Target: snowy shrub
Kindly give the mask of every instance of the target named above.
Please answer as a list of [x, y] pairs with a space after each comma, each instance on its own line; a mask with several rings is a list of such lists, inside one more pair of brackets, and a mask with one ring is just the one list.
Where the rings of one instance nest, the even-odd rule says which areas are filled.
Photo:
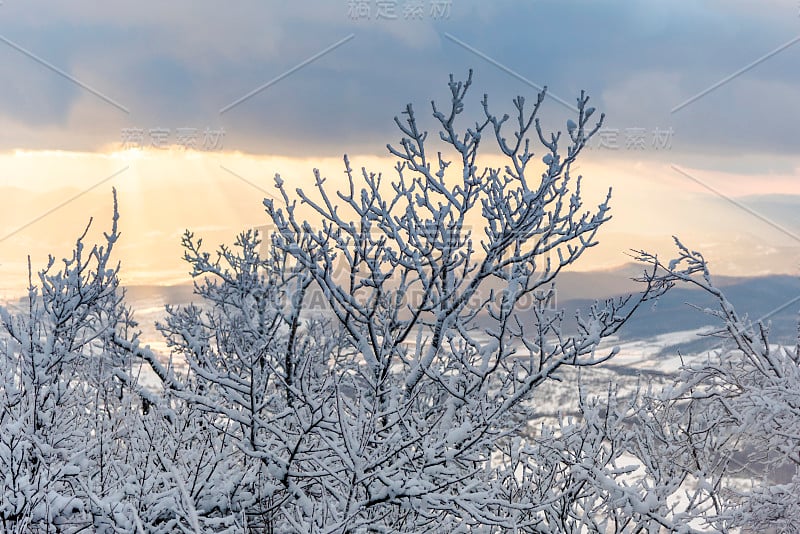
[[[198, 303], [168, 309], [158, 326], [170, 352], [168, 361], [141, 344], [109, 257], [118, 236], [116, 198], [112, 230], [103, 246], [86, 251], [82, 236], [58, 273], [53, 259], [30, 286], [23, 310], [3, 309], [0, 354], [0, 521], [7, 532], [542, 532], [698, 532], [779, 521], [789, 524], [796, 513], [796, 482], [737, 492], [725, 479], [736, 443], [783, 454], [778, 462], [796, 461], [796, 357], [775, 356], [736, 327], [728, 329], [745, 356], [685, 373], [674, 389], [662, 394], [644, 383], [633, 397], [621, 397], [615, 390], [587, 392], [579, 378], [617, 353], [599, 344], [620, 329], [638, 308], [698, 270], [699, 259], [686, 272], [676, 269], [689, 253], [667, 266], [647, 254], [641, 294], [597, 303], [577, 317], [578, 333], [567, 335], [553, 300], [557, 275], [596, 243], [597, 231], [609, 218], [610, 193], [594, 210], [586, 209], [572, 165], [601, 124], [584, 93], [577, 100], [578, 116], [567, 122], [567, 136], [544, 132], [537, 116], [546, 96], [543, 90], [530, 107], [522, 96], [513, 100], [514, 116], [491, 114], [486, 95], [481, 102], [482, 119], [459, 131], [472, 73], [464, 83], [450, 79], [447, 106], [431, 105], [441, 150], [433, 151], [411, 105], [395, 120], [403, 137], [387, 149], [397, 160], [393, 181], [365, 169], [357, 174], [344, 156], [345, 181], [332, 188], [318, 170], [313, 191], [289, 190], [280, 175], [274, 179], [282, 202], [263, 201], [272, 235], [245, 232], [213, 256], [191, 232], [184, 233], [185, 260], [191, 265]], [[546, 416], [534, 393], [569, 372], [579, 413], [557, 420]], [[489, 142], [506, 161], [502, 167], [479, 166], [479, 145]], [[159, 387], [144, 387], [138, 379], [142, 364], [156, 375]], [[738, 321], [723, 301], [724, 319], [735, 326]]]
[[[455, 153], [453, 162], [440, 152], [431, 155], [411, 104], [396, 122], [403, 135], [399, 145], [387, 147], [398, 160], [392, 183], [364, 169], [358, 176], [344, 157], [346, 183], [332, 192], [316, 169], [315, 195], [299, 189], [291, 194], [280, 176], [275, 181], [284, 205], [263, 201], [274, 232], [263, 246], [255, 233], [240, 234], [234, 249], [222, 248], [214, 259], [188, 231], [183, 242], [204, 304], [170, 310], [161, 328], [172, 350], [187, 361], [190, 374], [182, 382], [165, 369], [158, 370], [170, 395], [213, 417], [207, 427], [229, 443], [238, 459], [237, 488], [215, 512], [241, 512], [249, 528], [294, 532], [607, 531], [609, 513], [632, 510], [623, 528], [672, 522], [665, 495], [644, 495], [642, 488], [628, 489], [625, 469], [618, 469], [619, 451], [608, 449], [610, 440], [621, 442], [625, 426], [595, 403], [584, 418], [561, 428], [530, 431], [538, 416], [531, 393], [565, 367], [592, 367], [613, 356], [614, 350], [598, 353], [598, 343], [618, 330], [640, 304], [661, 294], [666, 286], [648, 283], [639, 296], [599, 303], [579, 319], [580, 334], [568, 337], [559, 330], [563, 317], [546, 298], [558, 273], [596, 243], [595, 234], [609, 217], [608, 196], [593, 212], [584, 210], [579, 177], [571, 176], [571, 166], [603, 120], [588, 126], [594, 111], [580, 95], [577, 122], [569, 121], [565, 152], [560, 134], [545, 134], [536, 116], [546, 96], [542, 91], [529, 111], [522, 96], [514, 100], [515, 113], [510, 143], [506, 136], [508, 117], [491, 114], [486, 96], [482, 99], [483, 120], [461, 132], [456, 126], [472, 76], [465, 82], [449, 81], [450, 97], [446, 110], [433, 105], [441, 142]], [[494, 140], [508, 165], [478, 170], [478, 147], [486, 139]], [[308, 302], [322, 294], [329, 313], [314, 317]], [[317, 225], [298, 218], [298, 201], [317, 215]], [[544, 148], [544, 156], [535, 160], [531, 145], [537, 140]], [[482, 222], [474, 234], [471, 221]]]
[[35, 286], [29, 266], [29, 287], [24, 304], [17, 310], [0, 309], [3, 331], [0, 362], [0, 471], [3, 477], [0, 504], [0, 522], [5, 532], [31, 532], [53, 525], [69, 531], [69, 525], [90, 522], [97, 505], [116, 490], [112, 465], [129, 447], [120, 426], [130, 418], [132, 406], [124, 391], [130, 376], [128, 355], [112, 342], [116, 335], [125, 335], [132, 324], [128, 311], [123, 305], [117, 277], [118, 268], [109, 263], [117, 234], [116, 197], [112, 233], [106, 235], [107, 246], [87, 249], [84, 243], [85, 232], [77, 241], [71, 258], [64, 259], [60, 271], [53, 256], [38, 276], [39, 286]]
[[664, 266], [652, 255], [642, 252], [639, 259], [663, 269], [658, 282], [670, 284], [680, 282], [698, 287], [715, 298], [719, 308], [703, 310], [721, 322], [720, 328], [708, 334], [721, 339], [720, 347], [705, 360], [686, 365], [677, 378], [675, 386], [657, 396], [673, 413], [664, 422], [664, 426], [681, 429], [681, 437], [672, 444], [694, 471], [702, 470], [708, 481], [713, 481], [714, 513], [709, 515], [719, 530], [742, 528], [747, 531], [794, 532], [800, 524], [800, 401], [800, 335], [796, 347], [777, 346], [769, 343], [769, 329], [762, 321], [755, 324], [739, 315], [722, 291], [714, 285], [706, 261], [700, 252], [691, 251], [675, 238], [681, 256]]

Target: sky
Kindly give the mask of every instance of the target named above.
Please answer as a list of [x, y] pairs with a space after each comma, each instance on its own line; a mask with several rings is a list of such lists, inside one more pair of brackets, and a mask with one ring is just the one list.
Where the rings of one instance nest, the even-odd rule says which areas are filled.
[[[564, 130], [582, 89], [606, 116], [603, 128], [579, 158], [575, 172], [582, 174], [587, 210], [597, 205], [612, 186], [612, 218], [597, 235], [600, 242], [574, 268], [581, 270], [608, 269], [630, 261], [629, 249], [644, 249], [672, 257], [672, 234], [707, 256], [713, 272], [730, 275], [797, 274], [800, 269], [800, 104], [800, 4], [795, 1], [492, 1], [446, 0], [246, 2], [225, 5], [204, 1], [101, 3], [4, 0], [0, 6], [0, 292], [6, 295], [25, 287], [28, 254], [35, 268], [44, 265], [48, 254], [64, 257], [93, 216], [92, 239], [109, 227], [113, 186], [119, 192], [121, 236], [118, 251], [123, 282], [166, 284], [189, 281], [188, 268], [181, 259], [180, 236], [189, 228], [211, 248], [230, 241], [243, 229], [268, 224], [261, 200], [274, 194], [275, 173], [294, 186], [310, 187], [316, 167], [335, 185], [344, 183], [342, 156], [347, 153], [355, 166], [391, 175], [394, 162], [385, 147], [402, 137], [393, 121], [409, 102], [436, 137], [430, 101], [447, 102], [449, 74], [462, 81], [473, 68], [474, 85], [467, 97], [467, 117], [477, 116], [484, 93], [496, 114], [512, 113], [512, 98], [523, 94], [531, 103], [543, 85], [549, 89], [540, 117], [545, 130]], [[488, 153], [478, 165], [497, 164]]]

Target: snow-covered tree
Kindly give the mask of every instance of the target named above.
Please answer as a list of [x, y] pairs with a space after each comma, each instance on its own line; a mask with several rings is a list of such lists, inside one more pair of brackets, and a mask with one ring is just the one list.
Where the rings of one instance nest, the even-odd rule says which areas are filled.
[[129, 448], [119, 427], [136, 407], [125, 400], [130, 392], [130, 358], [113, 343], [114, 336], [127, 336], [133, 323], [124, 304], [117, 277], [118, 267], [111, 264], [110, 256], [118, 235], [115, 196], [112, 232], [106, 235], [106, 246], [87, 248], [84, 242], [86, 232], [78, 239], [71, 257], [64, 259], [60, 271], [53, 256], [38, 276], [38, 287], [34, 283], [29, 259], [29, 287], [24, 305], [15, 310], [0, 308], [3, 334], [0, 338], [0, 468], [2, 475], [2, 494], [0, 498], [0, 524], [5, 532], [29, 532], [54, 526], [69, 532], [69, 525], [91, 523], [99, 502], [117, 490], [113, 463]]
[[[746, 447], [783, 452], [780, 462], [797, 461], [796, 435], [781, 433], [797, 413], [792, 379], [798, 357], [779, 357], [745, 330], [724, 300], [722, 316], [746, 358], [708, 365], [665, 393], [644, 382], [633, 397], [608, 391], [588, 391], [581, 379], [617, 353], [600, 343], [619, 330], [638, 308], [705, 267], [702, 258], [686, 251], [667, 267], [647, 253], [641, 294], [596, 303], [577, 317], [577, 332], [568, 335], [554, 301], [556, 277], [596, 243], [598, 230], [609, 218], [610, 191], [594, 210], [586, 208], [573, 164], [602, 123], [583, 93], [577, 100], [578, 116], [566, 122], [566, 134], [544, 132], [537, 116], [546, 96], [543, 90], [529, 108], [523, 96], [513, 100], [514, 116], [491, 114], [487, 96], [480, 101], [481, 120], [459, 130], [472, 74], [463, 83], [450, 79], [447, 106], [431, 105], [439, 140], [430, 142], [410, 104], [396, 121], [403, 137], [387, 149], [397, 160], [392, 180], [364, 169], [356, 174], [345, 155], [343, 182], [331, 185], [316, 169], [313, 191], [291, 190], [275, 175], [281, 202], [263, 201], [272, 235], [245, 232], [213, 256], [190, 231], [182, 241], [195, 281], [196, 304], [168, 308], [158, 327], [171, 353], [166, 361], [141, 342], [109, 258], [118, 234], [116, 196], [112, 232], [87, 253], [83, 234], [62, 270], [54, 273], [54, 259], [30, 285], [25, 309], [3, 309], [0, 363], [0, 523], [9, 532], [527, 532], [699, 532], [792, 517], [794, 484], [742, 491], [729, 482], [738, 429], [747, 429]], [[571, 377], [578, 412], [570, 417], [553, 418], [540, 403], [542, 387]], [[497, 167], [482, 163], [486, 142], [505, 161]], [[158, 387], [144, 387], [138, 376], [145, 364], [159, 381]]]
[[688, 471], [702, 471], [716, 486], [712, 517], [718, 529], [744, 528], [748, 531], [794, 532], [800, 524], [800, 348], [800, 335], [796, 346], [788, 347], [769, 343], [769, 326], [760, 321], [755, 324], [740, 314], [713, 281], [706, 261], [701, 253], [689, 249], [675, 238], [680, 256], [665, 266], [654, 256], [640, 251], [640, 259], [660, 268], [657, 281], [666, 284], [683, 283], [698, 287], [717, 301], [717, 308], [703, 310], [720, 322], [720, 328], [707, 334], [721, 339], [720, 346], [705, 359], [687, 364], [681, 371], [674, 386], [656, 395], [671, 412], [663, 426], [682, 429], [671, 447], [687, 460]]
[[207, 506], [212, 499], [222, 498], [239, 466], [229, 441], [203, 428], [206, 415], [185, 402], [180, 406], [140, 385], [133, 362], [145, 355], [159, 365], [150, 351], [139, 346], [130, 310], [123, 304], [124, 296], [111, 255], [119, 236], [116, 192], [111, 232], [105, 235], [105, 246], [86, 246], [86, 231], [79, 237], [71, 256], [63, 260], [60, 270], [54, 257], [38, 274], [38, 286], [34, 281], [30, 265], [27, 297], [18, 305], [0, 309], [0, 485], [0, 528], [5, 532], [165, 532], [210, 530], [240, 532], [238, 517], [215, 508], [202, 523], [194, 506]]
[[[444, 152], [431, 153], [411, 104], [396, 122], [404, 137], [388, 151], [397, 158], [395, 179], [388, 183], [380, 173], [355, 173], [344, 156], [345, 183], [331, 189], [315, 169], [315, 193], [288, 190], [282, 177], [275, 175], [283, 206], [264, 200], [273, 233], [263, 248], [256, 233], [241, 234], [234, 249], [222, 248], [215, 260], [189, 232], [183, 242], [204, 304], [171, 310], [162, 328], [173, 350], [190, 364], [188, 381], [180, 381], [163, 369], [158, 371], [173, 396], [213, 415], [216, 431], [232, 440], [240, 454], [244, 493], [230, 496], [230, 510], [241, 510], [251, 526], [277, 531], [318, 532], [451, 531], [606, 532], [612, 513], [632, 510], [618, 531], [649, 525], [674, 525], [666, 500], [644, 496], [646, 488], [630, 489], [626, 470], [617, 466], [621, 450], [607, 447], [623, 439], [623, 418], [587, 399], [582, 419], [555, 429], [539, 429], [533, 392], [565, 367], [592, 367], [612, 357], [615, 350], [598, 351], [599, 342], [617, 331], [640, 304], [661, 294], [668, 286], [648, 282], [639, 296], [598, 303], [579, 319], [578, 335], [561, 334], [562, 313], [553, 312], [554, 282], [560, 271], [596, 243], [596, 233], [608, 217], [610, 193], [594, 212], [584, 209], [579, 178], [570, 173], [574, 162], [603, 120], [590, 124], [594, 111], [583, 94], [577, 99], [578, 117], [567, 122], [568, 137], [544, 132], [536, 116], [546, 97], [542, 91], [529, 110], [523, 97], [514, 99], [515, 117], [492, 115], [486, 96], [481, 103], [484, 118], [462, 132], [456, 127], [472, 80], [450, 82], [449, 102], [445, 109], [431, 104], [441, 143], [453, 151], [453, 161]], [[507, 163], [501, 167], [479, 167], [479, 145], [493, 140]], [[321, 222], [315, 225], [298, 217], [298, 200]], [[313, 316], [320, 295], [327, 313]], [[541, 157], [533, 156], [536, 141], [544, 148]]]

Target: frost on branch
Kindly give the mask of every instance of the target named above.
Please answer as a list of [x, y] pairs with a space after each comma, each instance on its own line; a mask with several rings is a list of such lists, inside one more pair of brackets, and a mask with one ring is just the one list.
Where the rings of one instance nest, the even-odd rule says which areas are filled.
[[[431, 105], [440, 139], [451, 153], [429, 153], [424, 132], [411, 105], [395, 121], [402, 134], [399, 144], [387, 146], [397, 161], [394, 180], [364, 169], [358, 174], [344, 158], [345, 187], [332, 187], [316, 169], [314, 192], [286, 190], [288, 181], [275, 177], [283, 205], [263, 201], [274, 230], [265, 260], [245, 255], [256, 237], [242, 236], [243, 257], [235, 260], [224, 249], [219, 257], [235, 269], [227, 272], [185, 240], [196, 274], [213, 275], [219, 284], [198, 289], [224, 319], [204, 318], [199, 309], [173, 312], [167, 333], [189, 362], [198, 383], [209, 382], [204, 395], [188, 399], [234, 423], [236, 445], [258, 464], [272, 492], [271, 524], [299, 530], [348, 531], [369, 528], [409, 531], [487, 528], [558, 531], [567, 523], [547, 514], [554, 501], [543, 502], [528, 478], [524, 491], [510, 493], [512, 457], [537, 473], [544, 458], [519, 453], [529, 449], [526, 421], [537, 416], [530, 394], [563, 366], [585, 367], [601, 363], [614, 352], [599, 353], [599, 342], [616, 331], [642, 302], [660, 295], [662, 289], [648, 284], [637, 297], [597, 304], [579, 319], [579, 334], [566, 337], [560, 330], [562, 315], [548, 309], [556, 275], [594, 244], [599, 227], [609, 219], [609, 195], [593, 211], [584, 207], [579, 178], [571, 175], [572, 164], [603, 121], [592, 124], [585, 94], [578, 99], [578, 118], [568, 124], [568, 137], [545, 132], [537, 117], [545, 96], [543, 91], [529, 108], [522, 96], [514, 100], [515, 117], [492, 115], [486, 95], [482, 100], [483, 120], [461, 131], [457, 125], [471, 81], [450, 81], [447, 106]], [[299, 321], [314, 294], [323, 295], [329, 315], [323, 325]], [[495, 142], [507, 163], [499, 168], [478, 166], [480, 142]], [[246, 288], [238, 266], [262, 273], [263, 280]], [[315, 226], [297, 215], [301, 206], [311, 209], [321, 222]], [[555, 498], [560, 505], [573, 488], [568, 483]], [[272, 291], [262, 314], [257, 294]], [[535, 159], [534, 144], [542, 146], [543, 154]], [[263, 334], [264, 316], [273, 329]], [[237, 296], [222, 300], [217, 296], [231, 292]]]
[[776, 529], [779, 533], [794, 531], [800, 523], [800, 508], [797, 497], [800, 493], [800, 340], [795, 347], [777, 346], [769, 343], [769, 327], [760, 320], [755, 324], [740, 315], [721, 290], [714, 284], [706, 262], [701, 253], [689, 249], [675, 238], [680, 256], [665, 266], [655, 256], [639, 251], [639, 259], [659, 269], [659, 275], [651, 278], [654, 283], [671, 285], [677, 283], [690, 284], [713, 296], [718, 304], [717, 309], [703, 310], [719, 321], [719, 329], [708, 334], [722, 339], [721, 346], [705, 359], [684, 366], [673, 387], [657, 395], [665, 415], [662, 427], [680, 429], [680, 433], [669, 440], [673, 453], [687, 460], [687, 470], [703, 473], [710, 484], [709, 494], [713, 495], [714, 507], [707, 516], [719, 530], [742, 528], [748, 531]]
[[69, 532], [69, 524], [90, 525], [98, 503], [113, 493], [112, 464], [125, 446], [123, 429], [113, 436], [114, 428], [140, 406], [131, 400], [130, 358], [113, 343], [114, 336], [126, 337], [135, 324], [122, 303], [123, 297], [117, 277], [119, 266], [111, 264], [111, 252], [119, 236], [117, 228], [118, 217], [115, 192], [111, 234], [104, 234], [105, 246], [88, 247], [84, 241], [89, 228], [78, 238], [71, 256], [58, 263], [52, 255], [35, 282], [29, 260], [29, 285], [26, 298], [13, 308], [0, 308], [0, 471], [0, 524], [5, 532], [33, 532], [49, 530], [54, 524]]
[[[603, 121], [589, 122], [594, 112], [583, 93], [577, 100], [578, 115], [566, 123], [567, 135], [546, 132], [537, 118], [545, 92], [529, 104], [522, 96], [513, 100], [513, 115], [494, 116], [484, 95], [481, 120], [467, 128], [459, 126], [472, 76], [462, 83], [450, 79], [447, 105], [431, 105], [442, 151], [433, 152], [411, 104], [396, 122], [403, 136], [388, 149], [397, 161], [391, 180], [365, 169], [355, 172], [345, 156], [343, 184], [333, 186], [316, 170], [314, 189], [289, 191], [286, 180], [275, 178], [282, 202], [263, 201], [274, 233], [263, 242], [256, 232], [242, 232], [234, 244], [213, 254], [188, 230], [181, 241], [195, 281], [195, 304], [168, 308], [158, 327], [171, 351], [165, 360], [139, 341], [108, 258], [117, 237], [117, 211], [105, 246], [86, 251], [82, 237], [62, 271], [53, 274], [54, 260], [40, 275], [41, 290], [31, 282], [26, 310], [3, 312], [0, 465], [5, 476], [0, 514], [5, 531], [196, 532], [617, 532], [696, 531], [696, 521], [705, 521], [728, 502], [718, 491], [717, 457], [701, 451], [727, 439], [683, 438], [694, 426], [676, 416], [682, 405], [641, 390], [634, 398], [621, 398], [612, 387], [603, 397], [574, 383], [580, 411], [575, 417], [547, 421], [533, 393], [571, 368], [587, 374], [616, 353], [599, 345], [620, 328], [643, 302], [656, 298], [675, 283], [658, 262], [644, 275], [642, 294], [596, 303], [577, 317], [577, 332], [562, 332], [563, 312], [553, 310], [556, 276], [597, 242], [598, 229], [609, 219], [610, 192], [596, 208], [586, 208], [573, 164]], [[495, 144], [505, 163], [496, 168], [481, 162], [480, 142]], [[141, 364], [148, 366], [160, 384], [146, 389], [137, 379]], [[304, 209], [319, 221], [313, 224], [300, 216]], [[684, 482], [690, 477], [698, 483], [687, 493]]]

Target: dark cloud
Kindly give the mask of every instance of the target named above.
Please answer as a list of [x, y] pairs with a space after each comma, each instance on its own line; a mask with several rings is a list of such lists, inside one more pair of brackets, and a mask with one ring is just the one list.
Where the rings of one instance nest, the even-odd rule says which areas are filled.
[[[37, 2], [2, 5], [5, 24], [0, 34], [123, 105], [131, 113], [124, 113], [2, 42], [0, 58], [4, 66], [0, 95], [1, 148], [95, 148], [118, 140], [121, 128], [225, 127], [227, 148], [260, 153], [331, 155], [346, 151], [382, 153], [384, 144], [398, 138], [391, 119], [409, 102], [428, 113], [430, 98], [447, 101], [447, 74], [463, 78], [471, 65], [476, 70], [475, 105], [486, 91], [499, 112], [511, 109], [509, 99], [519, 93], [536, 96], [533, 88], [448, 38], [452, 36], [570, 103], [586, 88], [597, 107], [607, 113], [609, 128], [674, 128], [676, 153], [743, 151], [788, 153], [796, 149], [799, 42], [673, 113], [673, 108], [795, 37], [800, 26], [796, 5], [764, 2], [756, 9], [747, 3], [543, 1], [521, 3], [454, 0], [446, 14], [431, 16], [429, 0], [419, 20], [406, 18], [405, 1], [397, 0], [394, 20], [377, 20], [374, 1], [369, 16], [356, 18], [351, 2], [304, 2], [302, 6], [254, 2], [225, 6], [208, 3], [173, 2], [162, 6], [126, 6], [115, 9], [77, 1], [70, 9]], [[219, 110], [351, 34], [354, 38], [220, 115]], [[553, 128], [564, 123], [571, 112], [551, 99], [543, 116]], [[44, 129], [40, 137], [12, 133], [10, 124]]]

